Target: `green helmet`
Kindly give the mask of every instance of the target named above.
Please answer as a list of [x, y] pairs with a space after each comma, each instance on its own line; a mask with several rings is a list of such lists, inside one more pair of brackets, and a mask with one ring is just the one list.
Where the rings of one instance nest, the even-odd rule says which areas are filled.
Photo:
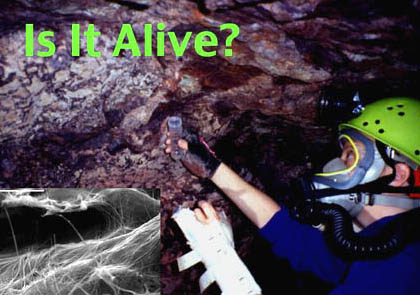
[[362, 132], [391, 147], [418, 165], [420, 165], [420, 100], [412, 98], [400, 97], [393, 97], [391, 98], [385, 98], [367, 105], [358, 117], [353, 119], [348, 122], [339, 125], [339, 130], [347, 128], [353, 128]]

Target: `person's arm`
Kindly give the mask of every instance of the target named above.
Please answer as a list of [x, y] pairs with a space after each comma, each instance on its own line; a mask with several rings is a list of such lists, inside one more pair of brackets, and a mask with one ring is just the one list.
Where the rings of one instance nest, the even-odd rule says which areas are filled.
[[[258, 228], [262, 228], [273, 216], [276, 212], [280, 210], [280, 206], [268, 196], [242, 179], [242, 178], [226, 165], [218, 160], [215, 154], [203, 140], [195, 135], [189, 135], [189, 140], [178, 140], [178, 146], [185, 151], [181, 161], [191, 173], [202, 178], [207, 178], [213, 181], [239, 208]], [[166, 147], [165, 152], [169, 154], [171, 152], [170, 139], [166, 140]]]
[[262, 228], [273, 216], [276, 212], [280, 210], [280, 206], [268, 196], [244, 180], [225, 164], [221, 163], [215, 172], [211, 179], [239, 208], [258, 228]]
[[[326, 246], [321, 232], [310, 226], [301, 224], [290, 218], [287, 208], [281, 209], [277, 203], [261, 191], [249, 184], [231, 169], [216, 158], [214, 153], [205, 142], [196, 140], [192, 141], [179, 140], [178, 145], [186, 152], [181, 161], [190, 172], [197, 176], [210, 179], [219, 187], [260, 230], [261, 235], [272, 244], [274, 253], [279, 257], [288, 259], [295, 270], [302, 271], [310, 271], [329, 282], [338, 283], [345, 272], [346, 264], [330, 252]], [[166, 140], [166, 153], [170, 153], [170, 140]]]
[[213, 175], [210, 179], [219, 187], [260, 230], [261, 235], [272, 244], [272, 248], [277, 257], [288, 259], [292, 267], [297, 271], [309, 271], [317, 275], [327, 282], [337, 284], [342, 278], [348, 265], [336, 256], [330, 252], [320, 231], [311, 226], [302, 224], [290, 218], [289, 213], [287, 209], [281, 209], [279, 205], [268, 196], [256, 188], [249, 184], [225, 164], [221, 163]]

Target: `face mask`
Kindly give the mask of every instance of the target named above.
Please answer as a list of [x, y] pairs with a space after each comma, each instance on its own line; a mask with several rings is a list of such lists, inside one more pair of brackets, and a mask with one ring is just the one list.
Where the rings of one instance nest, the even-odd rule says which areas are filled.
[[[343, 130], [341, 137], [349, 141], [353, 149], [354, 155], [354, 159], [353, 163], [349, 168], [340, 158], [336, 158], [328, 162], [323, 169], [323, 173], [316, 174], [313, 178], [313, 182], [322, 184], [328, 187], [334, 188], [342, 190], [349, 189], [361, 184], [367, 183], [375, 180], [379, 178], [385, 166], [385, 164], [374, 142], [370, 140], [361, 134], [353, 130]], [[352, 138], [358, 139], [365, 148], [365, 152], [363, 157], [353, 141]]]
[[348, 168], [344, 162], [341, 158], [335, 158], [324, 165], [323, 169], [323, 173], [327, 174], [336, 172], [341, 171], [341, 172], [330, 176], [326, 176], [333, 180], [334, 182], [339, 183], [344, 183], [350, 180], [351, 178], [351, 171], [346, 170]]
[[[345, 130], [342, 136], [348, 140], [353, 148], [354, 156], [354, 162], [349, 168], [341, 158], [336, 158], [328, 162], [323, 168], [323, 173], [317, 174], [312, 178], [312, 182], [313, 188], [317, 190], [331, 188], [343, 190], [349, 189], [359, 185], [377, 180], [380, 176], [385, 166], [385, 164], [374, 142], [357, 132], [352, 130]], [[326, 203], [333, 203], [343, 206], [354, 218], [358, 215], [363, 207], [363, 205], [357, 201], [357, 195], [354, 193], [350, 194], [345, 194], [326, 197], [321, 198], [320, 201]], [[361, 157], [360, 153], [353, 141], [352, 138], [359, 140], [365, 146], [365, 154]]]

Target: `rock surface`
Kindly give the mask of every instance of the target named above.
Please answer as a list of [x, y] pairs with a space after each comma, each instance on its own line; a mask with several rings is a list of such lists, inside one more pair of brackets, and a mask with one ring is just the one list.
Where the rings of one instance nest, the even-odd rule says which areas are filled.
[[[0, 187], [157, 187], [161, 189], [162, 219], [162, 281], [164, 294], [181, 294], [197, 292], [197, 284], [183, 284], [197, 278], [200, 270], [196, 269], [179, 274], [174, 263], [176, 257], [187, 251], [183, 237], [169, 218], [173, 209], [178, 205], [193, 206], [198, 199], [213, 199], [217, 207], [226, 209], [233, 223], [240, 255], [245, 257], [255, 234], [243, 216], [208, 183], [194, 178], [180, 165], [164, 154], [162, 147], [162, 122], [168, 115], [179, 114], [184, 120], [184, 125], [201, 133], [214, 147], [220, 158], [232, 166], [249, 181], [263, 189], [266, 171], [276, 171], [284, 179], [296, 176], [311, 168], [311, 163], [321, 162], [319, 154], [333, 138], [331, 129], [319, 126], [317, 119], [317, 104], [323, 88], [328, 87], [361, 91], [368, 100], [387, 95], [412, 95], [417, 93], [420, 67], [419, 44], [418, 1], [402, 1], [388, 5], [382, 1], [353, 1], [298, 0], [276, 1], [232, 0], [111, 0], [38, 1], [32, 0], [17, 0], [0, 3]], [[122, 23], [131, 23], [142, 50], [145, 23], [155, 24], [165, 22], [166, 28], [182, 36], [187, 32], [213, 31], [220, 39], [217, 56], [209, 58], [198, 57], [190, 43], [183, 57], [176, 57], [166, 39], [165, 57], [133, 57], [127, 50], [118, 58], [111, 56]], [[25, 23], [34, 23], [35, 33], [49, 29], [55, 32], [56, 53], [52, 58], [25, 57]], [[100, 58], [89, 57], [85, 48], [79, 57], [71, 57], [71, 23], [80, 23], [82, 32], [90, 22], [102, 33], [95, 45], [103, 54]], [[219, 25], [228, 22], [236, 23], [242, 30], [233, 43], [234, 56], [223, 56], [227, 31], [220, 32]], [[153, 45], [155, 51], [157, 42], [154, 36]]]

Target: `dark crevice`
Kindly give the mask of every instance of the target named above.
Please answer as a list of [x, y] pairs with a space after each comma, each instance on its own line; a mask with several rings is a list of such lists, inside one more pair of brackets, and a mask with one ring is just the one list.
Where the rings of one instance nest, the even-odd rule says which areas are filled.
[[292, 78], [287, 76], [273, 76], [273, 80], [274, 84], [279, 85], [297, 84], [308, 84], [310, 83], [301, 80]]
[[375, 0], [353, 0], [339, 1], [335, 0], [333, 1], [327, 1], [318, 5], [316, 9], [316, 14], [321, 17], [331, 17], [331, 15], [340, 16], [340, 15], [347, 18], [362, 19], [368, 19], [370, 20], [377, 15], [390, 17], [408, 14], [414, 14], [414, 5], [412, 0], [407, 0], [399, 1], [397, 6], [395, 2]]
[[125, 6], [130, 9], [137, 10], [145, 10], [149, 8], [149, 6], [145, 4], [136, 3], [135, 1], [125, 0], [106, 0], [109, 2], [116, 3], [122, 6]]
[[211, 12], [206, 6], [204, 1], [202, 0], [190, 0], [188, 1], [196, 3], [198, 10], [202, 13], [206, 15], [210, 14]]
[[255, 7], [260, 4], [271, 3], [276, 2], [276, 0], [256, 0], [258, 1], [253, 1], [241, 3], [236, 1], [234, 6], [229, 8], [222, 8], [215, 10], [215, 12], [222, 13], [226, 11], [233, 10], [239, 10], [243, 8], [251, 7]]

